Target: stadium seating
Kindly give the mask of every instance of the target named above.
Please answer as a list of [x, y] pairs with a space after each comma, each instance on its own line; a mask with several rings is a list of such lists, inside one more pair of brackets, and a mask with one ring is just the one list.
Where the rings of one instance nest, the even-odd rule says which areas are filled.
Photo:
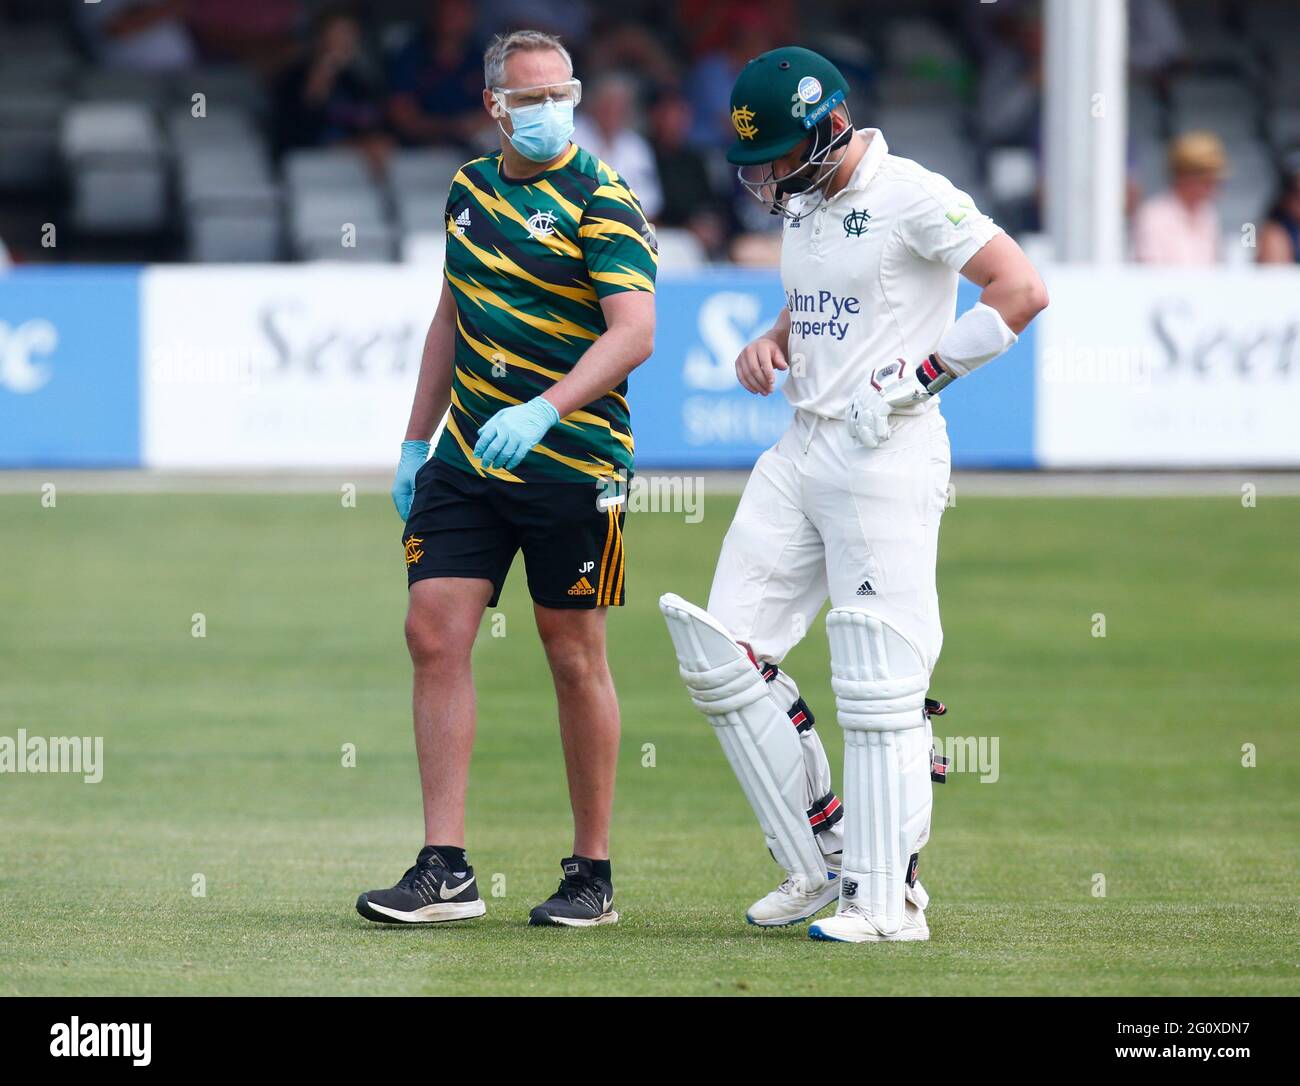
[[390, 220], [385, 192], [376, 182], [365, 157], [350, 149], [309, 149], [290, 152], [283, 162], [290, 240], [294, 255], [303, 260], [342, 260], [385, 261], [394, 259], [397, 248], [397, 233]]
[[35, 191], [56, 184], [60, 177], [59, 140], [60, 121], [67, 104], [66, 95], [56, 87], [28, 87], [0, 85], [0, 191]]
[[67, 84], [79, 61], [60, 35], [40, 29], [5, 28], [0, 34], [0, 192], [36, 192], [54, 185], [60, 180], [59, 131], [62, 116], [70, 99]]
[[[91, 67], [70, 24], [25, 18], [21, 25], [0, 28], [0, 193], [32, 201], [70, 194], [71, 222], [88, 236], [125, 234], [187, 239], [184, 255], [193, 260], [390, 259], [428, 251], [427, 239], [441, 232], [447, 186], [464, 156], [457, 150], [404, 149], [392, 155], [384, 177], [377, 176], [366, 159], [346, 147], [289, 151], [277, 166], [268, 136], [274, 129], [269, 86], [255, 71], [234, 65], [208, 65], [167, 73]], [[856, 122], [884, 128], [892, 149], [948, 176], [1015, 231], [1033, 228], [1037, 220], [1036, 88], [1017, 74], [1014, 49], [1002, 42], [1007, 82], [989, 99], [980, 81], [983, 47], [959, 19], [938, 18], [908, 0], [878, 0], [839, 45], [854, 72]], [[1130, 170], [1147, 194], [1164, 189], [1168, 139], [1191, 128], [1208, 128], [1223, 137], [1232, 166], [1220, 200], [1225, 222], [1255, 221], [1272, 197], [1278, 160], [1300, 146], [1300, 39], [1294, 2], [1257, 0], [1237, 5], [1212, 0], [1179, 0], [1175, 12], [1184, 49], [1175, 68], [1131, 81], [1128, 98]], [[416, 25], [412, 13], [396, 3], [377, 8], [374, 37], [390, 53]], [[664, 266], [691, 266], [703, 257], [692, 238], [664, 232]], [[837, 38], [822, 26], [808, 32], [834, 54]], [[344, 222], [357, 226], [356, 248], [340, 244]], [[768, 223], [744, 210], [740, 222], [760, 232]], [[712, 161], [724, 188], [732, 179], [720, 162]], [[992, 117], [1005, 101], [1007, 116]]]
[[708, 263], [708, 256], [703, 246], [695, 235], [686, 229], [664, 227], [655, 231], [658, 247], [658, 268], [659, 272], [697, 269]]
[[173, 107], [168, 113], [165, 125], [175, 157], [179, 205], [188, 241], [188, 253], [190, 260], [224, 262], [270, 261], [282, 258], [280, 189], [271, 169], [269, 148], [251, 116], [241, 105], [221, 106], [205, 116], [195, 117], [188, 106]]
[[165, 147], [161, 131], [151, 111], [146, 106], [127, 101], [76, 103], [62, 117], [61, 150], [70, 175], [73, 197], [72, 218], [78, 228], [88, 233], [117, 234], [157, 232], [166, 225], [168, 212]]
[[410, 149], [397, 152], [388, 164], [388, 189], [400, 228], [404, 234], [420, 231], [433, 231], [441, 228], [447, 193], [453, 178], [466, 156], [459, 151]]

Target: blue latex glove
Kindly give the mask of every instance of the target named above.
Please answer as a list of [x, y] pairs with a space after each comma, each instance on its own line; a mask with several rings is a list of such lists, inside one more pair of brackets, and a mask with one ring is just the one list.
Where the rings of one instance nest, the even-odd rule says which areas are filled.
[[414, 494], [416, 474], [428, 458], [430, 450], [430, 442], [421, 440], [406, 440], [401, 444], [401, 453], [391, 494], [396, 508], [403, 521], [408, 520]]
[[529, 401], [500, 410], [483, 426], [473, 451], [485, 467], [513, 469], [559, 420], [558, 410], [541, 395]]

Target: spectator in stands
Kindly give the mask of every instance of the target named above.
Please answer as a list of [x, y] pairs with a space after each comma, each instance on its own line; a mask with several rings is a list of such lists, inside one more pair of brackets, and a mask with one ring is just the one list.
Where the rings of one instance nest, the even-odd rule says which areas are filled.
[[220, 62], [238, 61], [268, 76], [283, 70], [300, 52], [300, 37], [307, 24], [303, 0], [190, 0], [189, 24], [205, 60]]
[[196, 52], [186, 22], [190, 0], [102, 0], [94, 4], [77, 4], [82, 33], [95, 59], [105, 67], [159, 72], [183, 69], [196, 63]]
[[478, 5], [481, 21], [480, 28], [487, 37], [494, 33], [524, 28], [540, 30], [561, 37], [570, 52], [580, 52], [588, 41], [591, 19], [590, 5], [569, 0], [481, 0]]
[[589, 90], [585, 88], [579, 116], [575, 123], [574, 142], [607, 163], [617, 163], [617, 171], [637, 196], [647, 219], [656, 220], [663, 205], [663, 197], [654, 154], [645, 138], [631, 126], [638, 89], [630, 77], [617, 73], [607, 73], [596, 80]]
[[[703, 148], [720, 150], [732, 142], [734, 134], [730, 118], [730, 95], [735, 79], [748, 60], [774, 47], [779, 41], [773, 29], [774, 15], [766, 8], [743, 4], [723, 5], [730, 12], [719, 28], [720, 37], [707, 35], [695, 40], [695, 46], [703, 49], [692, 64], [687, 80], [687, 91], [693, 110], [692, 143]], [[703, 7], [710, 10], [715, 4], [683, 3], [686, 8]]]
[[389, 120], [403, 142], [409, 145], [455, 144], [468, 149], [475, 143], [475, 135], [484, 125], [482, 51], [475, 39], [475, 10], [469, 0], [437, 0], [430, 4], [426, 24], [395, 57], [390, 70]]
[[1136, 78], [1148, 78], [1157, 84], [1163, 82], [1172, 68], [1182, 59], [1186, 51], [1186, 43], [1177, 14], [1170, 0], [1128, 0], [1128, 57], [1130, 69]]
[[621, 10], [601, 10], [600, 20], [583, 55], [582, 68], [588, 80], [594, 81], [597, 76], [608, 71], [634, 72], [648, 86], [675, 86], [681, 77], [680, 61], [676, 51], [669, 47], [663, 25], [648, 26], [643, 17]]
[[1038, 147], [1042, 98], [1044, 33], [1041, 6], [1028, 0], [1014, 0], [991, 8], [977, 6], [963, 8], [978, 60], [978, 84], [975, 118], [983, 143]]
[[1288, 157], [1280, 192], [1259, 235], [1258, 262], [1262, 264], [1291, 264], [1300, 263], [1300, 151]]
[[1227, 163], [1224, 146], [1216, 134], [1206, 131], [1193, 131], [1180, 136], [1171, 143], [1169, 155], [1170, 190], [1148, 199], [1138, 207], [1134, 222], [1134, 251], [1137, 262], [1150, 264], [1207, 265], [1217, 263], [1221, 255], [1221, 223], [1215, 200]]
[[361, 29], [356, 17], [344, 9], [331, 10], [319, 16], [309, 55], [282, 74], [275, 91], [279, 149], [349, 144], [365, 153], [379, 173], [393, 142], [384, 130], [381, 96], [375, 81], [368, 76], [360, 58]]
[[687, 143], [692, 117], [689, 102], [676, 89], [657, 92], [651, 106], [649, 116], [651, 139], [657, 171], [662, 189], [663, 203], [655, 222], [662, 226], [688, 229], [696, 236], [711, 258], [721, 258], [725, 252], [725, 220], [703, 154]]

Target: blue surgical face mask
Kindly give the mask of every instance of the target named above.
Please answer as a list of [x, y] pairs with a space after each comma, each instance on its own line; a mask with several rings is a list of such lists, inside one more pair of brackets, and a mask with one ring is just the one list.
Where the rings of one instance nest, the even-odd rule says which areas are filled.
[[560, 103], [549, 99], [542, 103], [510, 110], [513, 132], [509, 137], [511, 143], [520, 154], [532, 161], [545, 162], [557, 157], [567, 145], [574, 131], [574, 103]]

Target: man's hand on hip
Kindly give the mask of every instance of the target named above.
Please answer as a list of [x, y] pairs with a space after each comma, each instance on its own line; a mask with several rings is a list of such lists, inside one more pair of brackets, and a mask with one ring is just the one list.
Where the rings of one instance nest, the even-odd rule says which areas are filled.
[[473, 454], [480, 459], [484, 467], [510, 470], [517, 466], [531, 450], [559, 420], [558, 410], [544, 396], [538, 396], [529, 401], [500, 410], [482, 427]]
[[889, 417], [895, 409], [928, 399], [930, 394], [917, 378], [914, 368], [900, 359], [890, 365], [876, 369], [860, 387], [850, 402], [845, 418], [851, 435], [857, 443], [867, 448], [877, 448], [889, 439], [891, 432]]
[[421, 440], [408, 440], [402, 442], [401, 453], [391, 494], [399, 516], [405, 521], [409, 518], [415, 487], [415, 476], [428, 458], [430, 450], [430, 442]]

